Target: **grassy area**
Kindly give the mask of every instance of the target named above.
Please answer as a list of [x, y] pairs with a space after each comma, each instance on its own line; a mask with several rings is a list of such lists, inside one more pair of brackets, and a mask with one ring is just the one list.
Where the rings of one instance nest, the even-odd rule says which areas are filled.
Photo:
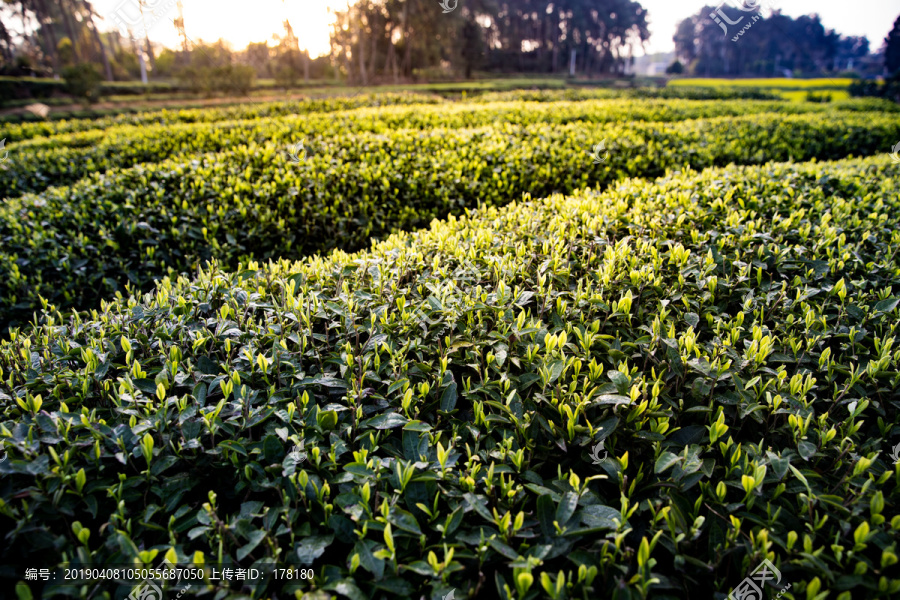
[[[829, 90], [817, 90], [813, 93], [817, 98], [826, 97], [830, 98], [830, 101], [845, 100], [850, 98], [849, 92], [845, 90]], [[788, 100], [795, 102], [802, 102], [807, 101], [809, 91], [800, 90], [784, 91], [775, 89], [775, 93]]]
[[828, 97], [831, 101], [844, 100], [851, 97], [847, 89], [854, 80], [849, 78], [819, 78], [805, 79], [783, 78], [760, 78], [738, 79], [712, 78], [684, 78], [671, 80], [667, 86], [674, 88], [748, 89], [756, 89], [772, 93], [787, 100], [795, 102], [808, 101], [807, 93], [813, 93], [817, 98]]
[[671, 80], [668, 85], [673, 86], [704, 87], [752, 87], [764, 89], [793, 90], [840, 90], [845, 89], [855, 80], [848, 78], [819, 78], [805, 79], [783, 78], [746, 78], [736, 79], [714, 78], [680, 78]]

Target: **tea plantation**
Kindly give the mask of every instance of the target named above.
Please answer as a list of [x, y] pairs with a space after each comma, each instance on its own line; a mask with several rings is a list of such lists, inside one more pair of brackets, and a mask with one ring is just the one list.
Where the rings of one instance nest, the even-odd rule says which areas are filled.
[[[887, 154], [900, 138], [900, 119], [893, 105], [861, 100], [826, 105], [740, 99], [694, 100], [525, 91], [462, 102], [402, 94], [14, 125], [0, 176], [0, 591], [11, 597], [133, 598], [151, 582], [163, 597], [413, 599], [775, 598], [810, 600], [900, 597], [900, 343], [900, 168]], [[272, 574], [252, 581], [222, 575], [254, 567]], [[187, 586], [163, 560], [202, 575]], [[748, 583], [765, 589], [741, 597]]]

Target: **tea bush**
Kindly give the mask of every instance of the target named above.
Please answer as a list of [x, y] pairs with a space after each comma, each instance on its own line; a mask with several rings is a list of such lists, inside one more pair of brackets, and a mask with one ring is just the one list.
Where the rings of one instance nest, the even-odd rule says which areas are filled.
[[[368, 250], [265, 264], [230, 273], [213, 266], [194, 279], [163, 280], [152, 294], [107, 303], [91, 319], [50, 313], [35, 330], [0, 341], [0, 439], [9, 458], [0, 463], [0, 563], [8, 585], [27, 567], [55, 567], [66, 560], [96, 566], [120, 563], [157, 565], [163, 554], [180, 563], [225, 562], [244, 565], [272, 560], [314, 569], [314, 580], [270, 584], [252, 597], [285, 597], [293, 591], [353, 598], [570, 598], [721, 597], [766, 557], [792, 586], [783, 598], [897, 598], [900, 466], [889, 454], [900, 438], [900, 351], [896, 347], [900, 270], [900, 174], [884, 156], [831, 163], [779, 164], [671, 173], [656, 181], [628, 180], [607, 189], [495, 207], [433, 223], [428, 230], [393, 235]], [[68, 594], [113, 591], [108, 582]], [[52, 590], [30, 581], [35, 596]]]
[[810, 104], [748, 103], [660, 102], [615, 101], [607, 103], [586, 102], [542, 104], [504, 103], [478, 106], [466, 104], [369, 109], [276, 118], [174, 125], [169, 124], [115, 127], [34, 140], [9, 146], [12, 158], [9, 168], [0, 172], [0, 196], [12, 196], [27, 192], [38, 192], [51, 186], [69, 184], [91, 173], [179, 156], [223, 150], [241, 144], [273, 142], [292, 145], [309, 136], [334, 137], [353, 132], [371, 132], [388, 133], [402, 129], [466, 128], [501, 123], [524, 125], [650, 121], [680, 121], [688, 119], [761, 114], [773, 109], [790, 115], [808, 113]]
[[[502, 205], [528, 192], [536, 197], [610, 182], [625, 176], [659, 177], [668, 169], [785, 160], [831, 159], [879, 152], [900, 137], [900, 122], [889, 117], [864, 114], [794, 115], [766, 114], [672, 123], [594, 124], [589, 123], [506, 125], [468, 129], [429, 129], [316, 137], [307, 141], [308, 156], [297, 165], [290, 163], [280, 142], [241, 146], [220, 154], [173, 160], [92, 176], [69, 188], [56, 188], [8, 200], [0, 209], [0, 325], [30, 320], [44, 298], [61, 308], [91, 308], [130, 284], [145, 292], [162, 275], [191, 271], [214, 257], [231, 270], [244, 259], [293, 258], [337, 248], [355, 250], [392, 231], [426, 226], [430, 221], [480, 205]], [[260, 126], [270, 137], [291, 139], [291, 126]], [[590, 153], [602, 139], [611, 141], [599, 164]], [[221, 140], [226, 130], [209, 130]]]
[[427, 94], [406, 92], [398, 93], [360, 94], [348, 97], [309, 98], [293, 101], [246, 103], [219, 108], [165, 109], [125, 114], [97, 119], [74, 119], [55, 121], [45, 121], [3, 125], [3, 135], [11, 142], [19, 142], [38, 137], [60, 135], [92, 130], [101, 130], [126, 125], [138, 126], [155, 125], [173, 125], [181, 123], [212, 123], [220, 121], [274, 117], [299, 114], [340, 111], [367, 106], [383, 106], [417, 104], [433, 104], [441, 101], [440, 97]]
[[604, 88], [569, 89], [555, 90], [512, 90], [504, 92], [491, 92], [476, 96], [471, 100], [476, 102], [481, 101], [491, 102], [501, 100], [555, 101], [559, 99], [578, 100], [618, 98], [651, 98], [701, 100], [782, 100], [781, 96], [769, 90], [755, 88], [723, 87], [715, 88], [698, 86], [690, 87], [670, 86], [662, 88], [642, 87], [620, 89]]

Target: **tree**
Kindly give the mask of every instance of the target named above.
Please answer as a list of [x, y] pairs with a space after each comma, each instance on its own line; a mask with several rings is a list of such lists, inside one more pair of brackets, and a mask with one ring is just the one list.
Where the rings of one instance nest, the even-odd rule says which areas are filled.
[[75, 62], [80, 62], [82, 60], [78, 45], [78, 37], [75, 31], [70, 14], [71, 10], [71, 6], [66, 6], [63, 0], [57, 0], [55, 4], [58, 12], [62, 17], [62, 21], [71, 44], [71, 51], [74, 57]]
[[471, 79], [473, 70], [481, 66], [484, 54], [484, 42], [482, 33], [482, 29], [477, 23], [472, 20], [466, 20], [462, 26], [461, 31], [462, 48], [461, 55], [464, 67], [465, 79]]
[[691, 65], [697, 57], [697, 25], [695, 21], [695, 17], [689, 17], [679, 22], [673, 39], [675, 45], [676, 55], [686, 63]]
[[28, 5], [36, 15], [44, 41], [45, 46], [44, 50], [51, 59], [52, 67], [54, 73], [59, 73], [59, 59], [57, 50], [58, 44], [52, 23], [52, 18], [48, 10], [44, 0], [31, 0], [27, 2], [23, 0], [23, 6]]
[[843, 37], [834, 31], [825, 29], [818, 15], [805, 15], [795, 18], [784, 15], [777, 11], [768, 16], [751, 11], [741, 12], [727, 6], [720, 7], [707, 6], [678, 24], [674, 38], [678, 58], [687, 64], [687, 71], [694, 75], [713, 76], [779, 76], [785, 71], [812, 74], [824, 74], [857, 63], [868, 54], [867, 38]]
[[14, 46], [8, 30], [2, 21], [0, 21], [0, 43], [0, 52], [4, 62], [9, 63], [13, 61], [13, 50]]
[[885, 67], [890, 75], [900, 71], [900, 15], [894, 22], [892, 29], [885, 40]]
[[92, 5], [87, 0], [83, 0], [81, 4], [87, 14], [84, 19], [99, 50], [107, 81], [113, 81], [113, 76], [112, 71], [106, 48], [96, 26], [94, 19], [95, 13]]
[[288, 19], [283, 20], [284, 36], [275, 36], [279, 43], [274, 49], [274, 58], [273, 63], [276, 65], [273, 74], [277, 82], [281, 85], [288, 87], [292, 87], [297, 83], [299, 70], [298, 63], [299, 54], [298, 49], [298, 40]]
[[646, 11], [640, 3], [630, 0], [469, 0], [459, 3], [449, 0], [448, 7], [456, 7], [447, 12], [425, 0], [359, 0], [346, 10], [337, 12], [332, 40], [332, 60], [341, 60], [347, 77], [360, 82], [377, 79], [380, 74], [398, 80], [400, 76], [410, 79], [417, 73], [435, 69], [470, 77], [476, 67], [494, 71], [557, 72], [564, 68], [563, 61], [573, 50], [577, 52], [579, 72], [587, 74], [622, 74], [635, 48], [649, 39]]

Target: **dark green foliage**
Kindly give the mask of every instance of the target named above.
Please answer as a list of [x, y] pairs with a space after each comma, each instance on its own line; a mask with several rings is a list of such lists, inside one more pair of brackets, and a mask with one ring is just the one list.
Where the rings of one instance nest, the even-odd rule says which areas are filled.
[[811, 90], [806, 93], [805, 100], [806, 102], [821, 103], [826, 103], [831, 102], [832, 98], [830, 93], [826, 92], [818, 93]]
[[[68, 91], [66, 81], [47, 78], [19, 77], [0, 77], [0, 106], [7, 100], [29, 98], [38, 100], [50, 98]], [[166, 93], [174, 91], [170, 85], [154, 81], [145, 86], [139, 82], [101, 82], [99, 92], [102, 96], [121, 95], [141, 95], [155, 93]]]
[[860, 97], [875, 97], [882, 98], [895, 103], [900, 103], [900, 72], [897, 72], [881, 81], [871, 80], [859, 80], [855, 81], [849, 86], [848, 90], [851, 96]]
[[[244, 259], [293, 258], [337, 248], [353, 251], [392, 231], [426, 226], [431, 220], [481, 205], [502, 205], [529, 192], [534, 197], [608, 183], [625, 176], [660, 176], [668, 169], [787, 160], [830, 159], [881, 152], [900, 137], [900, 122], [887, 116], [836, 112], [823, 116], [766, 114], [671, 123], [596, 123], [542, 124], [540, 119], [566, 118], [566, 110], [551, 106], [542, 111], [519, 113], [524, 124], [444, 130], [442, 122], [460, 127], [472, 117], [465, 111], [416, 115], [405, 109], [374, 112], [358, 121], [378, 133], [327, 134], [307, 130], [307, 158], [298, 165], [288, 162], [287, 145], [303, 135], [302, 124], [290, 121], [235, 126], [238, 135], [226, 128], [171, 128], [168, 134], [129, 138], [116, 151], [117, 156], [154, 156], [179, 144], [230, 146], [228, 140], [265, 137], [267, 143], [242, 145], [223, 153], [145, 165], [87, 178], [71, 188], [51, 188], [39, 196], [28, 195], [8, 200], [0, 209], [0, 323], [26, 322], [41, 305], [40, 296], [59, 308], [90, 308], [129, 285], [145, 291], [162, 275], [192, 271], [214, 257], [233, 269]], [[609, 155], [604, 162], [594, 162], [592, 147], [607, 138]], [[500, 113], [515, 121], [515, 111], [498, 108], [474, 116], [487, 121]], [[391, 130], [400, 123], [417, 121], [428, 130]]]
[[892, 28], [885, 39], [884, 56], [885, 61], [884, 66], [889, 75], [895, 75], [900, 74], [900, 16], [898, 16], [894, 23]]
[[438, 102], [439, 98], [425, 94], [409, 93], [383, 93], [379, 94], [360, 94], [349, 97], [309, 98], [293, 101], [244, 104], [215, 108], [167, 109], [124, 114], [96, 119], [81, 119], [6, 125], [3, 130], [9, 141], [20, 142], [42, 136], [56, 136], [93, 130], [105, 130], [119, 126], [175, 125], [185, 123], [209, 123], [245, 119], [258, 119], [290, 115], [339, 111], [368, 106], [384, 106], [414, 104], [430, 104]]
[[666, 68], [666, 74], [682, 74], [684, 71], [684, 66], [680, 61], [676, 60]]
[[616, 100], [603, 103], [575, 102], [532, 105], [519, 103], [483, 106], [456, 105], [414, 106], [364, 111], [356, 110], [265, 119], [260, 117], [282, 113], [288, 107], [276, 106], [272, 111], [256, 110], [241, 120], [175, 124], [167, 117], [160, 117], [160, 123], [99, 128], [70, 135], [59, 135], [10, 146], [12, 157], [9, 168], [0, 173], [0, 196], [12, 196], [27, 192], [38, 192], [54, 185], [65, 185], [81, 179], [88, 173], [97, 173], [141, 163], [155, 163], [165, 158], [219, 151], [246, 144], [271, 142], [288, 146], [307, 136], [331, 138], [354, 132], [388, 133], [400, 129], [466, 128], [501, 123], [528, 125], [646, 121], [679, 121], [696, 118], [736, 115], [756, 115], [770, 110], [790, 114], [821, 111], [800, 104], [729, 102], [716, 103]]
[[246, 95], [252, 89], [255, 78], [254, 68], [248, 65], [239, 65], [225, 64], [225, 65], [202, 67], [189, 67], [182, 70], [178, 73], [178, 79], [180, 86], [193, 92], [210, 94], [217, 92]]
[[[353, 598], [440, 598], [455, 589], [455, 598], [629, 598], [722, 597], [766, 557], [792, 587], [782, 598], [894, 598], [900, 591], [896, 574], [900, 467], [889, 455], [900, 439], [900, 354], [896, 347], [900, 283], [899, 172], [883, 157], [834, 163], [769, 165], [671, 174], [656, 182], [626, 181], [612, 189], [482, 210], [469, 217], [436, 222], [426, 232], [397, 234], [365, 252], [259, 265], [231, 274], [212, 268], [193, 280], [163, 281], [152, 294], [110, 304], [89, 321], [48, 314], [43, 326], [0, 343], [0, 439], [9, 458], [0, 464], [0, 564], [16, 567], [6, 589], [29, 567], [50, 567], [77, 557], [97, 565], [139, 561], [155, 564], [169, 551], [180, 560], [277, 560], [313, 567], [316, 580], [269, 588], [254, 597], [287, 597], [295, 590]], [[296, 444], [309, 456], [300, 464], [285, 455]], [[827, 134], [818, 134], [819, 151], [835, 151]], [[511, 162], [498, 172], [497, 187], [514, 171]], [[785, 131], [786, 123], [774, 123], [763, 138]], [[602, 440], [609, 456], [593, 463]]]
[[88, 104], [94, 103], [98, 98], [99, 88], [103, 78], [95, 66], [89, 63], [82, 63], [63, 69], [62, 74], [68, 92], [85, 103]]

